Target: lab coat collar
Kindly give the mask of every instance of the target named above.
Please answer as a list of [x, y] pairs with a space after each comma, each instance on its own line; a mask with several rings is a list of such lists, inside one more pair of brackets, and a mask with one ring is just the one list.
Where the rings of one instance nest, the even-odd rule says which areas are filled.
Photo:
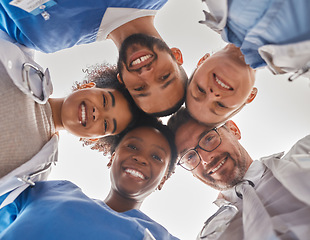
[[40, 104], [45, 104], [52, 93], [53, 89], [48, 69], [45, 70], [33, 60], [34, 51], [27, 48], [15, 42], [10, 38], [7, 34], [0, 30], [0, 47], [2, 50], [0, 54], [0, 60], [3, 64], [8, 74], [16, 86], [24, 93], [29, 96], [35, 101]]

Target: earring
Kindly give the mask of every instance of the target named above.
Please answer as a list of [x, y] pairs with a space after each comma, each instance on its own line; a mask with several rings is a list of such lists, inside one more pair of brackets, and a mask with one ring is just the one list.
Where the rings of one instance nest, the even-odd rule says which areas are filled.
[[88, 82], [90, 83], [78, 84], [77, 85], [77, 89], [80, 89], [78, 90], [83, 89], [92, 88], [96, 86], [97, 85], [93, 82]]
[[111, 158], [107, 165], [107, 166], [109, 170], [112, 164], [112, 160]]

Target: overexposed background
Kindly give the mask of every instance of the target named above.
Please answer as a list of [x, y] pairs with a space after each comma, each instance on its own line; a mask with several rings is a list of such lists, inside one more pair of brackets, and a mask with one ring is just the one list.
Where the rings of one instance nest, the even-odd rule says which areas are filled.
[[[237, 115], [233, 119], [240, 128], [242, 135], [241, 143], [254, 159], [282, 151], [288, 151], [293, 144], [299, 139], [310, 133], [310, 81], [302, 76], [293, 82], [288, 82], [289, 75], [274, 76], [267, 70], [258, 70], [256, 84], [259, 91], [257, 98]], [[216, 211], [216, 207], [212, 203], [218, 192], [196, 180], [192, 175], [181, 168], [177, 168], [176, 173], [166, 183], [162, 190], [154, 192], [143, 204], [141, 210], [167, 228], [173, 235], [185, 240], [195, 239], [205, 220]], [[167, 4], [159, 11], [155, 19], [155, 24], [160, 34], [170, 47], [178, 47], [183, 51], [184, 67], [189, 76], [192, 72], [198, 61], [205, 53], [217, 51], [225, 45], [218, 34], [197, 22], [203, 19], [202, 4], [199, 0], [169, 0]], [[105, 199], [110, 187], [109, 174], [106, 165], [108, 161], [102, 154], [91, 150], [87, 147], [83, 147], [78, 138], [66, 132], [60, 132], [59, 155], [59, 161], [50, 175], [50, 179], [67, 179], [80, 186], [87, 195], [93, 198]], [[51, 97], [63, 97], [70, 94], [73, 81], [80, 81], [84, 75], [82, 70], [88, 66], [105, 61], [116, 64], [118, 52], [112, 41], [105, 41], [71, 48], [52, 54], [37, 53], [36, 59], [39, 64], [50, 69], [51, 74], [54, 85], [54, 93]]]

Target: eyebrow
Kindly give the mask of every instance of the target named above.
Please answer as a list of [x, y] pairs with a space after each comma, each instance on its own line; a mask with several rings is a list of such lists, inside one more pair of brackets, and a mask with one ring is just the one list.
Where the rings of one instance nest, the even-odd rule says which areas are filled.
[[[152, 144], [152, 146], [153, 146], [160, 149], [166, 154], [167, 154], [164, 148], [161, 147], [155, 144]], [[142, 142], [144, 141], [140, 138], [133, 136], [128, 138], [129, 139], [133, 139], [137, 140], [141, 142]]]
[[116, 131], [117, 127], [117, 123], [115, 118], [113, 118], [113, 123], [114, 127], [112, 131], [112, 133], [113, 135]]
[[161, 147], [155, 144], [153, 144], [151, 145], [161, 150], [166, 154], [167, 154], [164, 148]]
[[175, 75], [172, 79], [166, 82], [165, 83], [164, 85], [159, 88], [164, 89], [166, 88], [176, 80], [176, 79]]
[[214, 114], [218, 116], [222, 116], [218, 114], [215, 110], [215, 109], [214, 110], [213, 108], [209, 110]]
[[[208, 129], [206, 130], [205, 130], [201, 133], [198, 135], [197, 140], [197, 144], [195, 145], [196, 147], [199, 141], [205, 133], [213, 129]], [[178, 154], [182, 156], [184, 153], [190, 149], [194, 148], [192, 147], [190, 148], [186, 148], [182, 150], [182, 151]]]
[[145, 93], [143, 93], [135, 95], [133, 96], [137, 98], [142, 97], [146, 97], [151, 95], [151, 93], [149, 92]]
[[141, 141], [142, 141], [142, 139], [134, 136], [132, 136], [127, 139], [135, 139]]
[[[168, 87], [168, 86], [176, 80], [176, 77], [173, 77], [172, 79], [166, 82], [164, 83], [166, 84], [164, 84], [159, 88], [164, 89]], [[133, 96], [138, 98], [141, 97], [146, 97], [151, 95], [151, 93], [149, 92], [145, 93], [143, 93], [135, 95]]]
[[115, 98], [113, 94], [109, 91], [107, 92], [110, 94], [112, 101], [112, 107], [116, 106], [115, 105]]

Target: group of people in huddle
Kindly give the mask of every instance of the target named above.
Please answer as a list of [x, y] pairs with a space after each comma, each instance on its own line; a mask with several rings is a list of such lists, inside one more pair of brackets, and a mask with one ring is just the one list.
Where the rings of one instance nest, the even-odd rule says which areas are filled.
[[[212, 54], [206, 53], [198, 62], [192, 75], [188, 77], [182, 66], [183, 59], [181, 50], [167, 45], [155, 27], [154, 16], [169, 0], [95, 0], [87, 1], [77, 0], [23, 1], [0, 0], [0, 99], [1, 103], [0, 126], [0, 239], [179, 239], [140, 210], [143, 201], [156, 189], [160, 190], [168, 179], [172, 177], [176, 167], [182, 167], [205, 184], [220, 191], [216, 203], [220, 209], [204, 223], [196, 239], [307, 239], [310, 234], [310, 172], [308, 167], [310, 159], [310, 136], [306, 136], [295, 144], [287, 154], [280, 153], [254, 161], [240, 143], [241, 131], [231, 118], [254, 100], [258, 92], [255, 86], [255, 73], [261, 68], [267, 68], [275, 74], [291, 73], [291, 81], [299, 77], [310, 77], [310, 2], [306, 0], [254, 0], [249, 2], [240, 0], [201, 0], [208, 8], [201, 23], [218, 32], [227, 44], [224, 48]], [[47, 180], [53, 165], [58, 159], [58, 132], [63, 130], [81, 138], [88, 145], [109, 155], [111, 189], [104, 200], [93, 199], [84, 194], [80, 188], [71, 182], [62, 180], [54, 181]], [[51, 53], [82, 44], [86, 44], [111, 38], [119, 52], [117, 65], [104, 63], [89, 68], [83, 80], [75, 83], [72, 93], [62, 98], [52, 98], [53, 86], [49, 71], [34, 60], [34, 51]], [[165, 116], [170, 117], [166, 126], [159, 118]]]

